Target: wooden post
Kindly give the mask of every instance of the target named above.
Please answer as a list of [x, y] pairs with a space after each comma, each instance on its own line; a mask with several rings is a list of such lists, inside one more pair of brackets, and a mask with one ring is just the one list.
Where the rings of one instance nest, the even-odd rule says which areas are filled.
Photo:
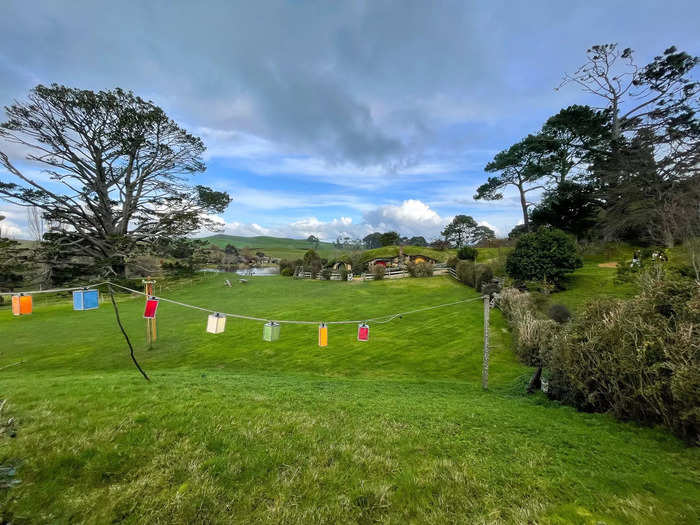
[[[149, 346], [157, 339], [156, 322], [156, 318], [148, 319], [146, 321], [146, 341]], [[143, 281], [145, 288], [146, 299], [154, 296], [154, 285], [157, 281], [148, 279]]]
[[488, 386], [488, 378], [489, 356], [489, 326], [490, 304], [490, 296], [484, 296], [484, 349], [482, 373], [482, 387], [487, 390]]

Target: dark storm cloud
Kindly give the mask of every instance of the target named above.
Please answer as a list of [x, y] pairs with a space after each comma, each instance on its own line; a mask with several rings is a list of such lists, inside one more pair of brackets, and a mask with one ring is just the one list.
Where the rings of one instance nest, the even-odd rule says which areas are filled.
[[696, 44], [692, 3], [599, 3], [576, 7], [567, 2], [492, 2], [479, 6], [466, 2], [381, 1], [353, 2], [297, 1], [227, 2], [122, 1], [111, 3], [90, 1], [34, 2], [6, 0], [0, 22], [0, 98], [4, 103], [21, 96], [37, 82], [56, 82], [95, 89], [122, 86], [159, 102], [179, 121], [219, 131], [235, 131], [263, 138], [281, 151], [318, 157], [330, 162], [393, 168], [418, 163], [424, 150], [434, 155], [457, 149], [503, 147], [514, 136], [531, 129], [542, 117], [571, 102], [579, 93], [552, 95], [562, 72], [578, 65], [587, 46], [600, 41], [619, 40], [652, 54], [669, 45], [669, 27], [673, 27], [674, 42], [682, 47]]

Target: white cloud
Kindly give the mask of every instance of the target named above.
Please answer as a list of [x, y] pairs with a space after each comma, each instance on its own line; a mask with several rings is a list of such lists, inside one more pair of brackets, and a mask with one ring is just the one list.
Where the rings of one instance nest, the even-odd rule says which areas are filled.
[[438, 235], [443, 226], [448, 222], [449, 218], [443, 218], [426, 204], [416, 198], [403, 201], [402, 205], [385, 205], [364, 214], [364, 221], [373, 229], [380, 231], [393, 230], [398, 232], [402, 235], [409, 236], [415, 235], [432, 236]]

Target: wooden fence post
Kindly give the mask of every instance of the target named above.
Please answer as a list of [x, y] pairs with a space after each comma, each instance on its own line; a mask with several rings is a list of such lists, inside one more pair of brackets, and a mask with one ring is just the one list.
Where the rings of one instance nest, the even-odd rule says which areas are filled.
[[482, 387], [486, 390], [488, 387], [488, 378], [489, 356], [489, 326], [490, 304], [490, 300], [489, 296], [484, 296], [484, 352], [483, 356], [482, 379]]

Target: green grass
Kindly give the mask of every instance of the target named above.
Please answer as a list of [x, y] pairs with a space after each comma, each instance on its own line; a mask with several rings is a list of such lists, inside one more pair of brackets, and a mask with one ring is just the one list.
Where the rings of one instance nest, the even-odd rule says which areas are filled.
[[[607, 415], [578, 413], [537, 396], [520, 395], [530, 370], [514, 361], [503, 319], [493, 310], [490, 391], [481, 390], [482, 301], [408, 316], [385, 325], [372, 325], [370, 343], [355, 341], [355, 326], [330, 326], [330, 346], [321, 350], [316, 344], [316, 326], [283, 326], [279, 342], [262, 342], [262, 323], [228, 320], [225, 334], [205, 334], [206, 314], [163, 303], [159, 310], [159, 340], [151, 350], [143, 346], [142, 299], [121, 298], [122, 318], [137, 347], [137, 356], [153, 380], [147, 384], [132, 366], [108, 302], [93, 312], [72, 312], [69, 304], [40, 300], [33, 315], [14, 319], [5, 308], [0, 311], [0, 329], [5, 342], [0, 353], [0, 397], [9, 399], [2, 417], [17, 418], [17, 438], [0, 437], [0, 464], [15, 464], [22, 483], [12, 490], [0, 489], [0, 522], [30, 523], [103, 522], [365, 523], [450, 522], [475, 523], [696, 523], [699, 516], [698, 450], [687, 448], [666, 431], [617, 422]], [[252, 315], [315, 320], [358, 319], [476, 296], [472, 290], [443, 277], [348, 283], [263, 277], [227, 289], [222, 274], [160, 292], [174, 299]]]
[[[204, 238], [211, 243], [222, 248], [231, 243], [239, 249], [247, 248], [254, 252], [260, 251], [264, 252], [268, 256], [286, 259], [295, 259], [302, 258], [305, 252], [314, 247], [313, 244], [303, 239], [282, 238], [263, 236], [249, 237], [235, 236], [220, 234]], [[344, 252], [334, 247], [332, 243], [324, 242], [320, 242], [317, 248], [317, 252], [324, 258], [336, 257]]]

